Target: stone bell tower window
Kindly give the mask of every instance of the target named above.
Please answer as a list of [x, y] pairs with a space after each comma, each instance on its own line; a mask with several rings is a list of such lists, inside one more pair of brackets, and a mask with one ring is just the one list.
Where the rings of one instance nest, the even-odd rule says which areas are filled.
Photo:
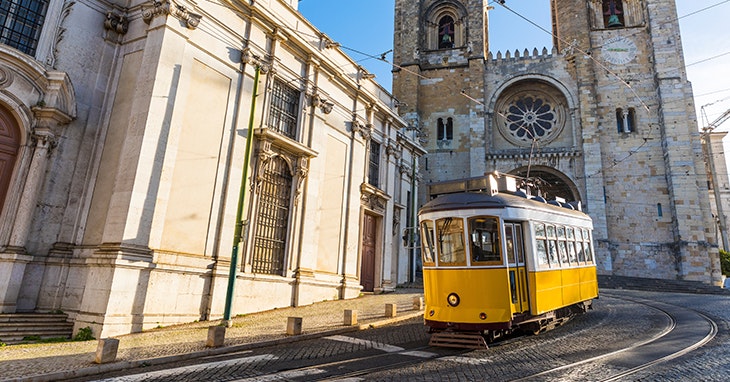
[[616, 110], [617, 129], [619, 133], [630, 133], [635, 131], [635, 108], [630, 108], [624, 109], [620, 108]]
[[455, 36], [454, 29], [454, 19], [450, 16], [447, 15], [442, 17], [439, 21], [439, 49], [449, 49], [454, 47], [454, 40]]
[[643, 0], [587, 0], [590, 9], [592, 28], [597, 29], [604, 29], [627, 28], [644, 25], [644, 10]]
[[453, 118], [448, 117], [445, 122], [443, 118], [438, 118], [437, 123], [437, 140], [441, 141], [444, 140], [453, 140]]
[[466, 11], [452, 2], [444, 2], [435, 4], [426, 14], [425, 27], [426, 31], [425, 40], [425, 50], [431, 50], [461, 48], [466, 46]]
[[603, 0], [603, 4], [604, 26], [607, 28], [616, 28], [625, 26], [624, 17], [623, 5], [622, 0]]

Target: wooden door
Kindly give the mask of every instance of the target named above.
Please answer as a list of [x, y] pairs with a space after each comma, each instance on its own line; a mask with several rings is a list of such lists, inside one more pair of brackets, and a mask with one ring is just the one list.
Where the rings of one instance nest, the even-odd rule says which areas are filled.
[[375, 280], [375, 270], [376, 240], [377, 242], [376, 228], [377, 224], [376, 217], [371, 215], [365, 214], [363, 220], [363, 226], [362, 243], [361, 247], [362, 251], [361, 269], [360, 280], [363, 287], [363, 291], [371, 292], [374, 290]]
[[7, 194], [20, 144], [19, 131], [16, 124], [10, 114], [6, 109], [0, 107], [0, 211], [1, 211]]

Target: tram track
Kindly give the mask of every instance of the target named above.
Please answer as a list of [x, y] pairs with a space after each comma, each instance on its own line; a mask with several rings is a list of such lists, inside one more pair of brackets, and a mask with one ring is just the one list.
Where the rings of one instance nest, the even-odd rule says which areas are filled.
[[[513, 382], [522, 381], [559, 379], [566, 371], [588, 365], [601, 365], [603, 370], [623, 369], [619, 372], [612, 372], [606, 376], [589, 375], [586, 380], [606, 382], [619, 380], [657, 365], [680, 357], [703, 346], [713, 339], [718, 331], [718, 326], [712, 319], [698, 311], [674, 305], [652, 301], [625, 297], [603, 292], [604, 296], [627, 301], [646, 306], [662, 313], [672, 323], [659, 333], [643, 341], [621, 349], [526, 376], [510, 380]], [[705, 325], [693, 325], [699, 322]]]
[[[667, 325], [662, 330], [648, 338], [617, 350], [514, 379], [505, 379], [514, 382], [536, 380], [564, 380], [566, 374], [571, 374], [571, 380], [581, 380], [573, 377], [583, 375], [584, 380], [607, 382], [620, 380], [655, 366], [678, 358], [700, 348], [712, 340], [718, 332], [718, 326], [711, 318], [697, 311], [679, 306], [653, 301], [631, 298], [605, 292], [601, 294], [608, 298], [626, 301], [644, 306], [658, 312], [667, 320]], [[413, 359], [389, 363], [346, 373], [311, 379], [318, 381], [364, 380], [366, 376], [402, 366], [413, 366]], [[454, 360], [471, 351], [465, 350], [446, 354], [435, 355], [421, 362], [428, 362], [442, 360]], [[489, 358], [469, 358], [468, 361], [473, 365], [489, 365]], [[604, 370], [605, 375], [583, 374], [581, 370]], [[496, 351], [501, 346], [518, 342], [521, 338], [516, 338], [490, 348]], [[434, 350], [429, 347], [419, 347], [406, 352], [425, 351]], [[394, 356], [394, 353], [368, 357], [373, 361], [380, 357]]]
[[[634, 375], [653, 371], [656, 366], [678, 358], [702, 347], [712, 340], [718, 332], [718, 325], [709, 317], [695, 310], [676, 305], [630, 297], [617, 293], [602, 291], [601, 296], [611, 302], [605, 311], [622, 312], [616, 306], [627, 306], [644, 311], [642, 322], [648, 330], [643, 333], [649, 338], [641, 338], [635, 330], [623, 331], [614, 346], [573, 346], [581, 341], [599, 341], [592, 344], [604, 344], [606, 333], [596, 337], [594, 332], [600, 327], [612, 325], [617, 327], [637, 316], [608, 314], [599, 319], [587, 321], [576, 330], [564, 330], [551, 336], [520, 336], [506, 339], [490, 345], [488, 350], [447, 349], [424, 346], [423, 342], [413, 341], [396, 345], [380, 336], [367, 336], [371, 339], [335, 335], [322, 338], [331, 342], [349, 343], [367, 352], [343, 358], [301, 363], [302, 359], [290, 358], [284, 355], [289, 351], [267, 350], [227, 356], [228, 360], [215, 357], [190, 368], [211, 370], [218, 367], [240, 368], [237, 378], [226, 379], [239, 382], [256, 381], [350, 381], [406, 379], [411, 380], [429, 379], [442, 373], [458, 380], [484, 379], [506, 381], [545, 381], [556, 380], [613, 381], [629, 379]], [[155, 372], [113, 380], [156, 381], [183, 380], [181, 374], [167, 371], [161, 376]], [[572, 349], [566, 353], [555, 352], [543, 353], [547, 349]], [[251, 367], [236, 366], [250, 362]]]

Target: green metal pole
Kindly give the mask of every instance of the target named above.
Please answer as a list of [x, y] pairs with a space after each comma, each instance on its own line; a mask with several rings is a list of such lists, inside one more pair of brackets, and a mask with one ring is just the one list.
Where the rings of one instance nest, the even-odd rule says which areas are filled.
[[231, 262], [223, 317], [223, 323], [228, 327], [232, 326], [231, 314], [233, 297], [237, 275], [239, 247], [242, 239], [244, 202], [247, 185], [247, 176], [250, 159], [250, 155], [252, 144], [256, 101], [260, 71], [260, 66], [256, 65], [252, 95], [250, 115], [249, 119], [246, 145], [241, 184], [237, 209], [236, 221], [231, 258]]

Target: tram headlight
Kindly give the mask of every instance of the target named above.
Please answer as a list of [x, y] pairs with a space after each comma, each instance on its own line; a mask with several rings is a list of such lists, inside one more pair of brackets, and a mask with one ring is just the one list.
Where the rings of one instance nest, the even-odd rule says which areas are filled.
[[483, 312], [482, 311], [479, 315], [479, 318], [482, 320], [486, 320], [487, 318], [487, 314]]
[[447, 300], [448, 304], [453, 307], [455, 307], [459, 305], [460, 301], [460, 297], [455, 293], [452, 293], [448, 295]]

